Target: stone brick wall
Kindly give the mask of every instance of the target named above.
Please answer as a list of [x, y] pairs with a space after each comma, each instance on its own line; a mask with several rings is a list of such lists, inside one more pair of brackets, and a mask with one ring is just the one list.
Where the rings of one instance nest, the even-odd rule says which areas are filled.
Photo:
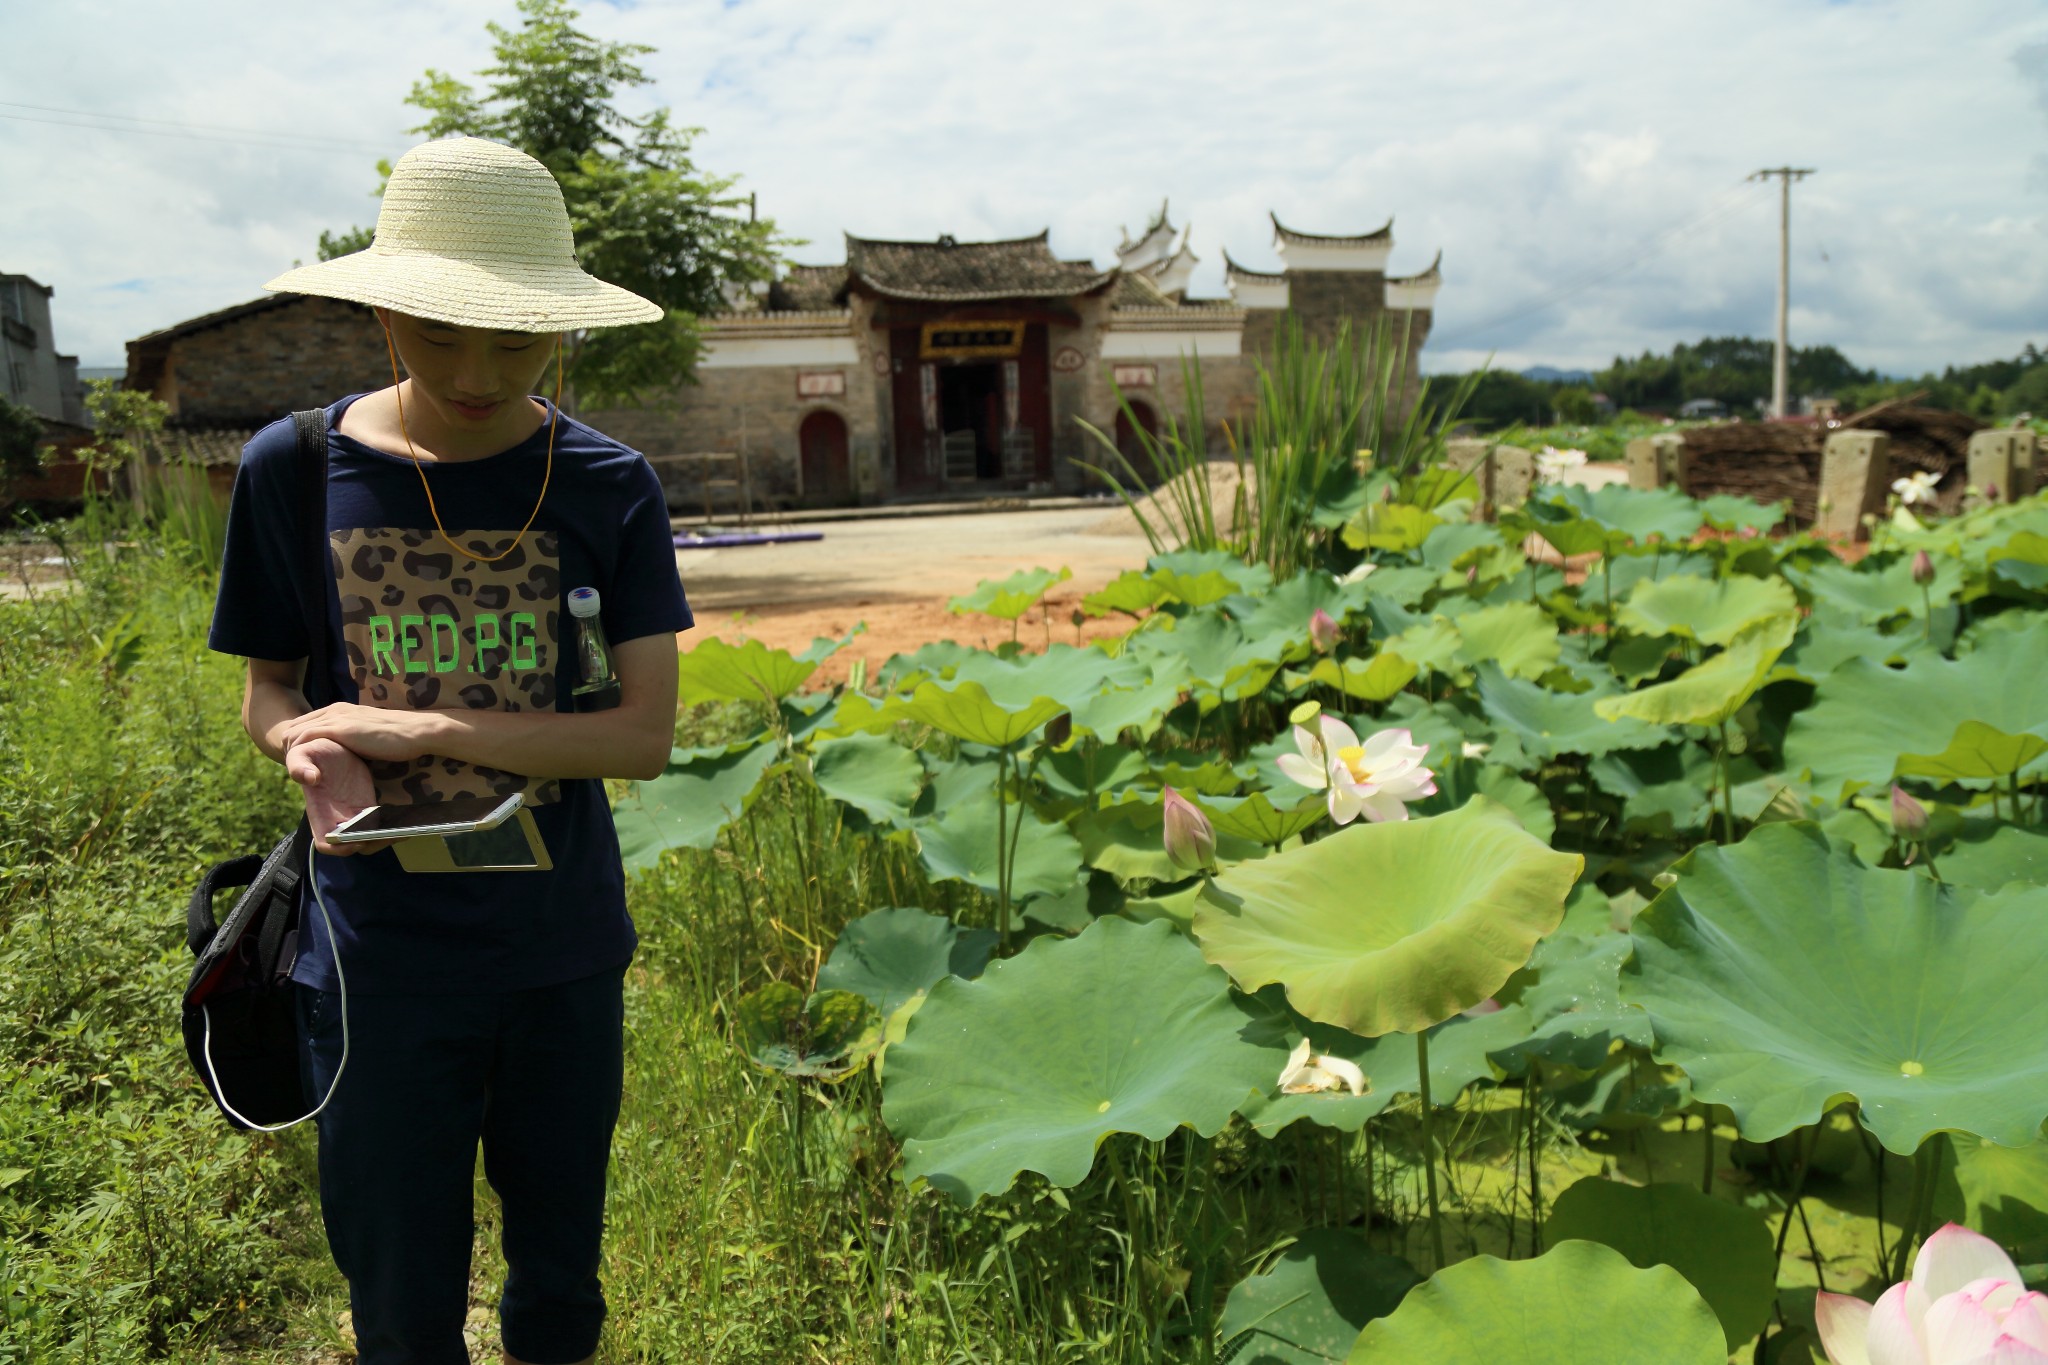
[[[763, 366], [701, 369], [694, 384], [679, 385], [668, 397], [651, 399], [645, 406], [578, 413], [579, 419], [651, 457], [711, 452], [746, 452], [753, 497], [763, 506], [784, 506], [799, 503], [800, 425], [812, 412], [821, 409], [837, 413], [847, 425], [849, 458], [856, 490], [873, 486], [875, 461], [881, 435], [870, 367]], [[700, 473], [687, 464], [657, 464], [672, 507], [685, 512], [701, 511]], [[845, 397], [798, 399], [798, 374], [839, 370], [847, 376]]]
[[172, 340], [155, 396], [170, 405], [178, 425], [221, 427], [259, 427], [293, 410], [326, 405], [347, 394], [389, 387], [393, 379], [382, 332], [369, 308], [335, 300], [307, 297]]
[[1296, 315], [1307, 338], [1327, 344], [1333, 341], [1342, 323], [1350, 321], [1354, 334], [1367, 327], [1385, 310], [1385, 274], [1380, 271], [1313, 271], [1288, 270], [1290, 311]]

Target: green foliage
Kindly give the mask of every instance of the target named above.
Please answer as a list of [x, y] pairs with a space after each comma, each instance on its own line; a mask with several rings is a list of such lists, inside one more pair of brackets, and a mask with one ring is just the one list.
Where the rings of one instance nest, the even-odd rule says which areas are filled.
[[1344, 1360], [1365, 1323], [1392, 1312], [1421, 1278], [1407, 1261], [1374, 1250], [1358, 1234], [1338, 1229], [1305, 1230], [1268, 1271], [1242, 1279], [1232, 1290], [1217, 1328], [1225, 1356], [1276, 1365], [1323, 1365]]
[[42, 450], [45, 436], [42, 420], [33, 409], [0, 396], [0, 500], [5, 500], [14, 481], [31, 477], [41, 469], [44, 461]]
[[[658, 322], [581, 334], [571, 339], [565, 363], [577, 396], [587, 407], [640, 403], [692, 374], [700, 345], [694, 318], [723, 308], [722, 286], [770, 278], [776, 250], [790, 241], [777, 235], [772, 221], [755, 218], [734, 177], [706, 174], [693, 161], [695, 129], [676, 127], [665, 107], [636, 118], [620, 110], [620, 95], [651, 82], [636, 62], [653, 48], [601, 40], [577, 27], [578, 11], [561, 0], [520, 0], [518, 28], [490, 23], [495, 62], [478, 73], [490, 80], [483, 90], [431, 68], [414, 85], [406, 101], [428, 116], [414, 131], [435, 138], [464, 134], [491, 138], [524, 150], [550, 168], [562, 190], [576, 236], [579, 263], [594, 276], [641, 294], [669, 311]], [[361, 240], [360, 229], [321, 239], [322, 259]]]

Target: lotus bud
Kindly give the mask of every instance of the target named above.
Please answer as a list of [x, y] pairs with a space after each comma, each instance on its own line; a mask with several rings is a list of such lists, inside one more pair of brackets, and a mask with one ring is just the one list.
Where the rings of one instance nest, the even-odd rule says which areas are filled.
[[1318, 653], [1328, 653], [1341, 638], [1342, 632], [1339, 623], [1322, 608], [1317, 608], [1310, 619], [1309, 628], [1310, 640]]
[[1046, 744], [1055, 747], [1066, 744], [1072, 735], [1072, 719], [1070, 713], [1062, 713], [1047, 722], [1044, 728], [1044, 740]]
[[1916, 551], [1911, 563], [1911, 575], [1913, 583], [1924, 587], [1932, 583], [1935, 577], [1935, 567], [1927, 550], [1921, 549]]
[[1201, 871], [1213, 866], [1215, 854], [1215, 833], [1210, 821], [1200, 810], [1169, 786], [1164, 789], [1164, 850], [1174, 864], [1187, 872]]
[[1465, 577], [1465, 581], [1469, 585], [1475, 584], [1478, 580], [1479, 574], [1479, 568], [1476, 563], [1468, 567]]
[[1917, 843], [1924, 839], [1928, 828], [1929, 816], [1926, 807], [1895, 784], [1891, 790], [1891, 822], [1895, 834], [1902, 839]]
[[1070, 622], [1077, 631], [1084, 626], [1088, 618], [1086, 612], [1081, 609], [1077, 608], [1071, 613]]
[[2000, 491], [1998, 483], [1992, 482], [1987, 484], [1984, 493], [1985, 498], [1989, 501], [1995, 503], [2000, 501]]

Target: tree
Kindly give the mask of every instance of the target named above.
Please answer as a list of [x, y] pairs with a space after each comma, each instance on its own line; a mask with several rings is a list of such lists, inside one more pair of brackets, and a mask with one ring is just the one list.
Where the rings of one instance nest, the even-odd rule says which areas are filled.
[[[570, 335], [565, 354], [566, 377], [585, 406], [633, 405], [692, 377], [700, 345], [696, 316], [725, 308], [725, 285], [771, 278], [779, 247], [795, 244], [749, 211], [750, 199], [733, 191], [737, 178], [707, 174], [694, 166], [690, 146], [699, 129], [674, 127], [667, 108], [635, 120], [614, 104], [620, 91], [651, 83], [634, 59], [654, 50], [646, 45], [601, 42], [574, 26], [579, 13], [562, 0], [519, 0], [520, 24], [516, 30], [491, 22], [496, 63], [477, 73], [490, 81], [483, 91], [433, 68], [414, 84], [406, 102], [428, 113], [427, 122], [411, 130], [435, 138], [463, 134], [490, 138], [519, 148], [546, 165], [561, 186], [578, 242], [579, 261], [590, 273], [642, 295], [669, 311], [656, 323]], [[322, 260], [368, 244], [368, 234], [361, 228], [320, 238]]]

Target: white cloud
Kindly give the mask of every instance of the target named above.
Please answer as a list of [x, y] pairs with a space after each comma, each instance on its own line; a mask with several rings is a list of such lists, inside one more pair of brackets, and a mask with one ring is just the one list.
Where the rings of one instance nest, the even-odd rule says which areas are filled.
[[[903, 237], [1015, 235], [1050, 226], [1061, 254], [1110, 260], [1120, 223], [1134, 229], [1169, 194], [1177, 221], [1193, 220], [1198, 292], [1221, 293], [1221, 246], [1250, 266], [1272, 266], [1268, 210], [1311, 232], [1396, 224], [1395, 270], [1419, 269], [1441, 246], [1447, 275], [1428, 363], [1585, 364], [1710, 333], [1768, 334], [1775, 286], [1775, 189], [1742, 185], [1750, 170], [1788, 162], [1821, 171], [1794, 191], [1794, 336], [1895, 372], [2015, 352], [2048, 317], [2048, 172], [2048, 16], [2024, 0], [1844, 4], [1739, 0], [1710, 7], [1397, 1], [1373, 5], [992, 4], [651, 1], [623, 8], [589, 4], [583, 26], [604, 37], [650, 43], [653, 87], [630, 98], [706, 128], [697, 148], [707, 170], [743, 172], [766, 214], [809, 242], [798, 260], [841, 260], [840, 233]], [[180, 7], [90, 1], [11, 12], [9, 101], [331, 139], [264, 147], [0, 120], [0, 169], [13, 211], [0, 221], [0, 265], [57, 285], [57, 339], [89, 364], [119, 363], [125, 339], [253, 296], [327, 229], [371, 221], [374, 160], [409, 146], [406, 89], [429, 65], [467, 76], [489, 59], [486, 20], [513, 21], [505, 0], [358, 0], [346, 13], [248, 0], [192, 0]]]

